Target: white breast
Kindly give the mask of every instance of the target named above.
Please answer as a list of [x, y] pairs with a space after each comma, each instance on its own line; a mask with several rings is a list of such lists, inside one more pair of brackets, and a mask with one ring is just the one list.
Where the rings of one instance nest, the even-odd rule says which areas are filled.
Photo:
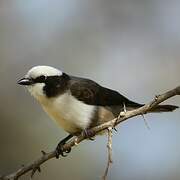
[[64, 130], [70, 133], [74, 133], [78, 131], [80, 129], [85, 129], [89, 126], [90, 122], [91, 119], [94, 113], [95, 107], [96, 106], [88, 105], [78, 100], [71, 95], [70, 92], [68, 92], [55, 98], [47, 98], [42, 100], [41, 102], [44, 110], [48, 113], [50, 117], [56, 121]]

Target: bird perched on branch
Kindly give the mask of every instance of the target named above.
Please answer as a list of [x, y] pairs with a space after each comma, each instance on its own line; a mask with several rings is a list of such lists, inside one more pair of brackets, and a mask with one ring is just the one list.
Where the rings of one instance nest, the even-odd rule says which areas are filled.
[[[127, 110], [135, 109], [140, 107], [144, 105], [132, 101], [127, 98], [116, 91], [103, 87], [97, 83], [91, 80], [83, 78], [72, 76], [65, 73], [53, 67], [47, 66], [35, 66], [28, 71], [24, 78], [20, 79], [17, 83], [21, 85], [25, 85], [31, 94], [41, 105], [44, 110], [50, 117], [56, 121], [58, 125], [64, 129], [69, 135], [61, 141], [58, 145], [56, 149], [57, 157], [62, 154], [64, 157], [62, 146], [73, 136], [83, 132], [89, 137], [91, 133], [87, 130], [92, 127], [108, 121], [118, 116], [125, 106]], [[153, 112], [168, 112], [174, 110], [179, 107], [172, 105], [158, 105], [150, 111]]]

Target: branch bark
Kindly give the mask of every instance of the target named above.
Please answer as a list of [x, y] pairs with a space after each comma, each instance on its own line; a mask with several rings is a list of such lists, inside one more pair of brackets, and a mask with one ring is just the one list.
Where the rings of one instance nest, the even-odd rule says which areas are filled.
[[107, 165], [103, 176], [102, 179], [102, 180], [106, 180], [107, 178], [108, 173], [109, 169], [111, 163], [113, 163], [112, 156], [112, 127], [108, 127], [108, 144], [107, 142], [108, 156]]
[[[119, 116], [119, 117], [100, 125], [95, 127], [91, 129], [95, 134], [97, 134], [101, 131], [102, 131], [109, 128], [107, 127], [113, 127], [124, 121], [129, 119], [135, 116], [142, 115], [148, 113], [149, 113], [150, 110], [155, 107], [162, 102], [174, 96], [179, 95], [180, 95], [180, 86], [177, 87], [163, 94], [157, 96], [149, 103], [145, 105], [144, 106], [134, 110], [125, 112], [123, 115], [124, 116]], [[40, 165], [51, 159], [56, 157], [56, 153], [55, 150], [53, 151], [48, 153], [42, 152], [42, 156], [31, 163], [28, 164], [21, 167], [12, 173], [7, 175], [1, 176], [0, 175], [0, 180], [16, 180], [21, 176], [31, 171], [33, 175], [36, 170], [40, 171]], [[85, 137], [82, 135], [79, 136], [74, 138], [69, 142], [63, 146], [64, 151], [65, 151], [74, 146], [75, 146], [84, 140], [85, 140]]]

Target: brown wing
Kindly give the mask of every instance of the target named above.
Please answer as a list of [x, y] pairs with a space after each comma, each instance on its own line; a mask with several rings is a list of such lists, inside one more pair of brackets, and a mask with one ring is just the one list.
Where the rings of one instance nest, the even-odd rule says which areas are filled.
[[74, 83], [71, 84], [70, 88], [72, 95], [78, 99], [78, 100], [82, 101], [87, 104], [92, 105], [106, 106], [117, 105], [123, 105], [124, 102], [127, 105], [125, 106], [135, 107], [139, 107], [140, 105], [140, 104], [133, 102], [129, 100], [125, 97], [116, 91], [103, 87], [91, 80], [85, 79], [74, 82]]

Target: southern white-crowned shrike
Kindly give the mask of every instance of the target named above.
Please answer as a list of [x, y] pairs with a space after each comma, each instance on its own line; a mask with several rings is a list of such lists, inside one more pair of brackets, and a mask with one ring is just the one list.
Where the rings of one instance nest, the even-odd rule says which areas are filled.
[[[103, 87], [97, 83], [91, 80], [77, 77], [69, 75], [53, 67], [47, 66], [35, 66], [28, 71], [24, 78], [20, 79], [18, 82], [18, 84], [26, 86], [28, 90], [35, 98], [41, 105], [44, 110], [50, 117], [56, 121], [58, 125], [64, 129], [69, 135], [61, 141], [58, 145], [56, 149], [58, 158], [59, 154], [63, 155], [62, 145], [66, 143], [71, 137], [79, 133], [84, 132], [87, 134], [89, 128], [100, 124], [107, 121], [111, 120], [119, 115], [125, 105], [126, 109], [134, 109], [140, 107], [144, 105], [132, 101], [127, 98], [116, 91]], [[153, 112], [168, 112], [174, 110], [179, 107], [172, 105], [158, 105], [150, 111]]]

